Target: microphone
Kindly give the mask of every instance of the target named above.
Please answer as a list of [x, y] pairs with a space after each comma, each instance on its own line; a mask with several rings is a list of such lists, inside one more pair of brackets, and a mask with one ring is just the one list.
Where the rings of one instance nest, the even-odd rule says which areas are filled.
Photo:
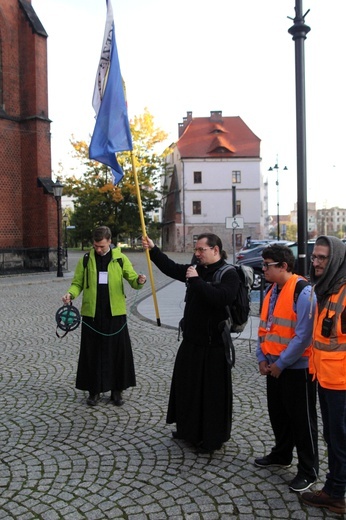
[[[194, 269], [196, 269], [198, 264], [196, 263], [195, 263], [191, 265]], [[186, 281], [185, 283], [186, 287], [187, 287], [189, 283], [189, 279], [187, 278], [186, 277]]]

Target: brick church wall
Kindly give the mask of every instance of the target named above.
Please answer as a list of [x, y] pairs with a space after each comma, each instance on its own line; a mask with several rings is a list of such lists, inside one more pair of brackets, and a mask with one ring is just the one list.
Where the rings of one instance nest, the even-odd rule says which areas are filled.
[[52, 194], [45, 193], [42, 187], [38, 187], [38, 178], [51, 179], [50, 121], [48, 115], [47, 54], [47, 36], [31, 5], [31, 0], [0, 0], [0, 124], [0, 253], [11, 249], [14, 255], [20, 255], [19, 251], [35, 249], [41, 250], [48, 258], [57, 246], [57, 223], [56, 202]]

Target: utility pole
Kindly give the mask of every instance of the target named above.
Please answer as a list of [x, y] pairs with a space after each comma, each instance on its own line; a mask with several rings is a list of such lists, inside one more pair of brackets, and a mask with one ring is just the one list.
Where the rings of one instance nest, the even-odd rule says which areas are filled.
[[308, 237], [307, 230], [307, 180], [306, 157], [306, 115], [305, 92], [305, 72], [304, 43], [307, 34], [311, 28], [305, 24], [305, 16], [308, 14], [309, 10], [303, 15], [302, 0], [296, 0], [295, 5], [295, 19], [289, 17], [295, 23], [288, 31], [292, 36], [295, 43], [295, 61], [296, 83], [296, 131], [297, 153], [297, 203], [298, 235], [298, 274], [305, 275], [308, 273], [307, 259], [307, 241]]
[[[236, 215], [236, 186], [232, 186], [232, 216], [235, 217]], [[236, 241], [235, 240], [235, 229], [233, 226], [232, 231], [232, 239], [233, 259], [233, 264], [235, 264]]]

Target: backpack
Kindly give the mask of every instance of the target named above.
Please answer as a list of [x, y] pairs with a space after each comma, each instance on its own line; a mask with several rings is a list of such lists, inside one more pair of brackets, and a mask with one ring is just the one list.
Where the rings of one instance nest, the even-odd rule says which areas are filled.
[[303, 279], [300, 279], [296, 284], [295, 290], [294, 293], [294, 303], [296, 304], [300, 293], [306, 286], [310, 285], [308, 281]]
[[231, 306], [227, 306], [226, 309], [231, 318], [232, 323], [230, 332], [241, 333], [244, 329], [247, 323], [250, 311], [251, 298], [250, 294], [254, 279], [254, 272], [251, 267], [242, 265], [223, 264], [214, 274], [212, 282], [214, 284], [219, 284], [224, 273], [232, 269], [235, 269], [238, 275], [240, 283], [236, 298]]

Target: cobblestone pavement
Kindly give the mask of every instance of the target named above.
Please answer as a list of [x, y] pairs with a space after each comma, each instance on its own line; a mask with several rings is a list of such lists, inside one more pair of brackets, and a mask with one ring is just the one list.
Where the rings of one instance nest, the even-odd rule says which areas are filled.
[[[339, 518], [335, 514], [302, 506], [296, 493], [289, 492], [287, 484], [295, 475], [296, 468], [270, 470], [255, 468], [253, 458], [267, 453], [272, 444], [272, 435], [266, 410], [265, 381], [259, 376], [255, 360], [255, 342], [250, 340], [236, 340], [237, 361], [233, 373], [235, 399], [231, 440], [219, 451], [212, 455], [196, 454], [192, 447], [171, 437], [171, 426], [164, 424], [174, 358], [178, 347], [177, 330], [164, 326], [160, 327], [137, 313], [136, 307], [140, 300], [151, 295], [150, 283], [139, 293], [128, 288], [129, 325], [136, 365], [137, 387], [125, 391], [125, 405], [119, 408], [109, 405], [107, 396], [94, 408], [86, 407], [84, 394], [74, 388], [79, 344], [80, 328], [60, 340], [55, 334], [55, 313], [69, 285], [72, 273], [65, 273], [64, 278], [57, 278], [55, 273], [0, 277], [1, 304], [0, 331], [1, 344], [0, 413], [0, 519], [43, 520], [170, 519], [202, 520], [253, 519], [302, 519]], [[137, 271], [147, 272], [145, 254], [129, 253]], [[156, 290], [168, 284], [169, 279], [153, 268]], [[321, 439], [321, 479], [326, 475], [325, 448]], [[76, 260], [82, 253], [69, 253], [69, 267], [73, 270]], [[184, 255], [174, 254], [178, 261], [189, 261]]]

